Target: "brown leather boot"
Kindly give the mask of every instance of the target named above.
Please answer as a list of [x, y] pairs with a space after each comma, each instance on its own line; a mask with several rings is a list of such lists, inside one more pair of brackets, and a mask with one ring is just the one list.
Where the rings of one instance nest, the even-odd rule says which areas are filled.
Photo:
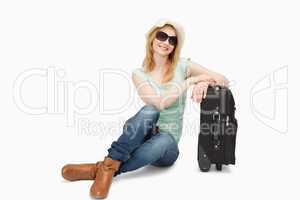
[[97, 167], [96, 177], [94, 182], [90, 190], [90, 195], [95, 198], [101, 198], [103, 199], [107, 197], [112, 181], [112, 179], [115, 173], [119, 168], [121, 163], [121, 161], [111, 159], [110, 157], [105, 157], [104, 161], [103, 162], [98, 164]]
[[100, 161], [96, 163], [78, 164], [68, 164], [63, 167], [61, 172], [63, 177], [67, 180], [71, 181], [86, 180], [94, 180], [96, 176], [97, 167], [96, 167], [98, 163], [102, 163]]

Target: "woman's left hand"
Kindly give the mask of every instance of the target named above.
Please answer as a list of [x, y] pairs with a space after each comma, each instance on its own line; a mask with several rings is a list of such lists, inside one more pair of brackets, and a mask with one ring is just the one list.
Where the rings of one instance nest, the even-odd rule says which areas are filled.
[[192, 95], [191, 98], [194, 102], [201, 103], [203, 98], [205, 98], [207, 93], [207, 89], [209, 85], [213, 85], [216, 83], [212, 82], [205, 81], [203, 82], [199, 82], [196, 84], [195, 85], [192, 91]]

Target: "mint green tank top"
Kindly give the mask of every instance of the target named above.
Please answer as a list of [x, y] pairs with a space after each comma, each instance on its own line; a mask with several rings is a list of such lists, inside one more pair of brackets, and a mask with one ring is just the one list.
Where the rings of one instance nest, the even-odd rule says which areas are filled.
[[[161, 111], [157, 124], [161, 132], [167, 132], [172, 135], [177, 143], [178, 143], [180, 139], [182, 134], [183, 124], [183, 116], [185, 107], [186, 95], [187, 91], [185, 91], [173, 102], [171, 106]], [[150, 83], [151, 86], [155, 89], [156, 93], [163, 96], [164, 92], [168, 91], [172, 84], [179, 84], [183, 82], [186, 78], [186, 73], [187, 65], [189, 58], [180, 58], [177, 64], [173, 79], [166, 83], [159, 85], [146, 73], [145, 73], [143, 68], [137, 68], [132, 71], [135, 73], [141, 78], [146, 81]]]

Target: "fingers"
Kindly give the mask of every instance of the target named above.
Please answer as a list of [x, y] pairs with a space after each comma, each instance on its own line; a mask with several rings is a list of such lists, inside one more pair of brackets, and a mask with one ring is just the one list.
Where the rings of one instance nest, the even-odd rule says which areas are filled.
[[197, 94], [199, 93], [196, 94], [196, 93], [191, 96], [193, 97], [191, 97], [194, 102], [200, 103], [202, 100], [203, 96], [203, 92], [201, 93]]
[[205, 100], [207, 93], [207, 86], [203, 91], [203, 97]]
[[202, 95], [196, 94], [198, 95], [194, 95], [192, 98], [194, 102], [201, 103], [202, 99]]
[[217, 81], [214, 80], [210, 81], [208, 85], [213, 86], [217, 85], [216, 84], [216, 82]]
[[206, 98], [207, 92], [208, 87], [209, 83], [206, 83], [203, 88], [203, 98]]
[[197, 94], [196, 97], [196, 101], [197, 103], [201, 103], [203, 96], [203, 91], [202, 89], [201, 93]]
[[208, 82], [204, 82], [199, 84], [198, 84], [193, 88], [192, 95], [191, 97], [194, 102], [201, 103], [202, 101], [202, 99], [206, 98], [208, 86], [209, 84]]
[[191, 99], [195, 102], [199, 102], [202, 98], [203, 93], [201, 88], [197, 87], [199, 88], [194, 88], [193, 92], [192, 93]]
[[229, 81], [225, 76], [221, 76], [217, 81], [217, 85], [218, 83], [219, 85], [229, 87]]

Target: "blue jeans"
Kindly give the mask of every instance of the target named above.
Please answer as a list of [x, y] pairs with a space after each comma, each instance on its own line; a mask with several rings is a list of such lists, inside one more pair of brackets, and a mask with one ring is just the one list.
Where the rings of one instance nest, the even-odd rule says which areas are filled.
[[113, 175], [116, 176], [125, 172], [134, 170], [150, 164], [156, 166], [170, 166], [177, 160], [179, 153], [178, 145], [173, 136], [166, 132], [157, 131], [156, 124], [159, 118], [160, 112], [155, 106], [151, 105], [145, 105], [132, 117], [128, 119], [125, 123], [123, 127], [123, 132], [119, 138], [111, 144], [111, 146], [108, 150], [108, 157], [113, 158], [111, 159], [122, 161], [118, 171]]

